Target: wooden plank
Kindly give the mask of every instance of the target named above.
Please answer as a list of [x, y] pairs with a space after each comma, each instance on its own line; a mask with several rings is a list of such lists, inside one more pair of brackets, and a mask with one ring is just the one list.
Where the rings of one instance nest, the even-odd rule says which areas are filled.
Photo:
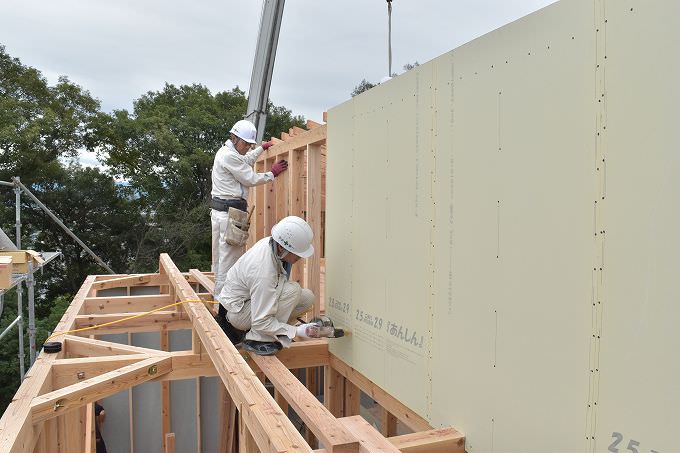
[[[287, 171], [288, 175], [288, 185], [290, 186], [289, 195], [289, 202], [288, 215], [292, 215], [300, 217], [304, 216], [303, 209], [304, 211], [304, 173], [306, 169], [304, 165], [304, 151], [298, 150], [292, 150], [289, 158], [289, 166]], [[292, 266], [290, 281], [298, 282], [302, 286], [304, 286], [303, 277], [303, 267], [304, 263], [301, 259], [299, 262]]]
[[306, 126], [308, 130], [314, 129], [321, 126], [321, 124], [309, 119], [306, 122]]
[[174, 303], [171, 299], [170, 295], [141, 295], [139, 296], [99, 297], [90, 297], [86, 298], [82, 314], [103, 314], [133, 312], [146, 312]]
[[191, 269], [189, 273], [191, 278], [205, 288], [210, 294], [214, 294], [214, 288], [215, 284], [213, 279], [211, 279], [206, 275], [197, 269]]
[[236, 407], [222, 382], [219, 382], [219, 393], [218, 398], [221, 403], [219, 407], [219, 430], [220, 434], [219, 445], [219, 452], [224, 453], [233, 453], [235, 444], [237, 431], [236, 426]]
[[31, 404], [31, 410], [32, 422], [35, 423], [49, 419], [53, 417], [75, 411], [84, 405], [114, 394], [120, 391], [145, 382], [170, 371], [171, 363], [171, 358], [162, 356], [147, 359], [72, 385], [35, 397]]
[[380, 418], [380, 430], [382, 435], [386, 437], [395, 436], [396, 432], [397, 418], [384, 408], [381, 406], [379, 406]]
[[[403, 423], [411, 429], [415, 431], [422, 431], [434, 429], [425, 419], [424, 419], [395, 398], [368, 379], [359, 372], [348, 365], [336, 356], [330, 353], [330, 366], [370, 396], [374, 400], [394, 415]], [[355, 414], [346, 414], [347, 415], [357, 415]]]
[[86, 406], [86, 421], [84, 451], [86, 453], [96, 453], [96, 424], [94, 407], [94, 403], [91, 403]]
[[239, 417], [239, 453], [259, 453], [260, 451], [256, 442], [249, 430], [246, 424], [243, 420], [243, 417]]
[[158, 286], [162, 284], [167, 284], [167, 278], [159, 274], [142, 274], [140, 275], [134, 275], [98, 281], [93, 284], [93, 289], [98, 290], [123, 287], [146, 286]]
[[140, 323], [138, 326], [132, 325], [128, 327], [115, 324], [75, 333], [75, 335], [82, 336], [86, 336], [90, 335], [90, 332], [96, 332], [97, 335], [122, 334], [129, 333], [159, 332], [164, 325], [166, 326], [169, 331], [183, 330], [187, 330], [191, 328], [191, 322], [187, 319], [185, 320], [179, 320], [169, 321], [166, 323], [154, 323], [146, 324]]
[[345, 389], [344, 398], [344, 408], [345, 416], [354, 416], [360, 414], [360, 400], [361, 392], [358, 386], [346, 379], [344, 385]]
[[[265, 209], [264, 214], [264, 233], [263, 237], [267, 236], [271, 234], [271, 229], [276, 222], [278, 221], [276, 213], [276, 185], [277, 181], [265, 185], [264, 200]], [[275, 161], [275, 157], [266, 161], [266, 167], [271, 168]]]
[[175, 453], [175, 433], [167, 433], [164, 435], [163, 442], [163, 449], [164, 453]]
[[[109, 328], [124, 329], [149, 326], [153, 326], [159, 329], [172, 323], [176, 321], [187, 320], [187, 316], [181, 311], [164, 310], [151, 313], [140, 312], [101, 314], [93, 314], [79, 315], [76, 317], [74, 326], [76, 329], [88, 327], [94, 328], [88, 334], [96, 333], [97, 335], [101, 335], [104, 329]], [[111, 322], [115, 322], [115, 324], [108, 326], [96, 327]], [[138, 316], [131, 319], [126, 319], [134, 316]]]
[[342, 417], [345, 415], [344, 410], [344, 388], [345, 378], [333, 368], [329, 366], [324, 366], [324, 403], [331, 413], [336, 417]]
[[320, 267], [321, 245], [321, 165], [320, 161], [321, 155], [321, 149], [319, 145], [307, 145], [307, 222], [310, 226], [314, 235], [313, 240], [313, 244], [315, 252], [312, 256], [306, 259], [307, 277], [306, 288], [310, 289], [317, 297], [317, 301], [314, 305], [313, 309], [314, 317], [320, 316], [320, 301], [318, 300], [320, 293]]
[[323, 404], [319, 402], [291, 372], [274, 356], [261, 356], [251, 353], [251, 358], [266, 375], [276, 388], [285, 398], [304, 422], [329, 452], [335, 453], [342, 452], [358, 452], [359, 446], [358, 440], [342, 426]]
[[355, 436], [360, 439], [361, 447], [360, 451], [363, 453], [373, 452], [396, 453], [400, 453], [400, 450], [384, 437], [369, 423], [363, 417], [358, 416], [345, 417], [338, 420]]
[[289, 137], [282, 142], [278, 143], [271, 147], [265, 152], [261, 154], [258, 160], [266, 160], [272, 157], [292, 150], [303, 149], [310, 144], [321, 144], [325, 143], [327, 135], [327, 125], [323, 125], [291, 138], [288, 133], [282, 133], [282, 138], [284, 136]]
[[[42, 424], [34, 425], [31, 418], [31, 402], [36, 395], [51, 389], [51, 363], [60, 356], [56, 354], [48, 354], [41, 352], [20, 386], [13, 400], [8, 406], [0, 419], [0, 451], [14, 453], [32, 452], [39, 438]], [[76, 315], [78, 314], [94, 280], [94, 276], [89, 276], [85, 281], [55, 328], [55, 331], [64, 331], [70, 328]]]
[[465, 453], [465, 435], [451, 427], [443, 428], [417, 432], [389, 438], [388, 440], [403, 453]]
[[[161, 384], [161, 419], [162, 441], [162, 447], [164, 451], [167, 451], [167, 437], [171, 431], [171, 413], [170, 390], [170, 382], [164, 380]], [[160, 331], [160, 349], [164, 351], [169, 351], [169, 336], [167, 328], [165, 328]], [[172, 361], [171, 363], [171, 371], [172, 369]]]
[[[85, 338], [69, 335], [62, 336], [64, 351], [71, 357], [77, 356], [88, 357], [130, 354], [166, 355], [163, 351], [117, 343], [94, 339]], [[74, 316], [72, 322], [76, 318]]]
[[[277, 453], [292, 450], [300, 452], [312, 452], [309, 447], [287, 417], [282, 412], [269, 393], [258, 379], [240, 354], [219, 327], [210, 312], [200, 303], [187, 303], [182, 305], [189, 314], [195, 330], [199, 335], [205, 349], [213, 362], [222, 381], [225, 385], [230, 395], [240, 409], [240, 414], [260, 449], [268, 453]], [[192, 300], [196, 298], [194, 291], [186, 281], [167, 254], [162, 254], [160, 260], [161, 266], [167, 273], [179, 300]]]
[[[277, 222], [288, 215], [290, 192], [290, 186], [286, 177], [283, 175], [274, 179], [274, 188], [276, 192], [275, 201], [276, 206], [275, 211], [275, 218]], [[290, 160], [288, 153], [276, 157], [280, 159]]]
[[120, 368], [156, 356], [147, 354], [127, 354], [125, 355], [119, 355], [98, 357], [76, 358], [56, 360], [52, 366], [52, 375], [53, 391]]

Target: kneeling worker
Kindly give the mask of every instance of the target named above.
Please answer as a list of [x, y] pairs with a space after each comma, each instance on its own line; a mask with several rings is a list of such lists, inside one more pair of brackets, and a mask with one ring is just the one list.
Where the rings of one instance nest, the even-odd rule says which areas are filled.
[[271, 236], [260, 240], [235, 262], [227, 274], [225, 283], [217, 298], [220, 304], [216, 321], [235, 345], [242, 342], [244, 349], [262, 355], [273, 355], [283, 347], [288, 347], [295, 336], [314, 338], [319, 337], [319, 327], [315, 324], [305, 324], [294, 326], [288, 323], [312, 308], [315, 296], [310, 290], [303, 288], [296, 282], [288, 282], [292, 265], [300, 259], [309, 257], [315, 252], [312, 244], [313, 233], [306, 221], [298, 217], [290, 216], [283, 219], [272, 227]]

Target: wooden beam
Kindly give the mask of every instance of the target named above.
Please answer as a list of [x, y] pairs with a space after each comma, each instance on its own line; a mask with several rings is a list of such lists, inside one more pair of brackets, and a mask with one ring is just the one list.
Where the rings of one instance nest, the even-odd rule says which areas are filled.
[[260, 155], [258, 161], [265, 160], [270, 158], [293, 150], [306, 148], [307, 145], [312, 144], [320, 144], [325, 143], [327, 132], [327, 125], [324, 125], [306, 132], [302, 134], [292, 137], [285, 133], [281, 134], [291, 138], [285, 139], [281, 142], [274, 145], [265, 152]]
[[167, 284], [167, 278], [159, 274], [144, 274], [142, 275], [134, 275], [98, 281], [93, 284], [93, 289], [99, 290], [123, 287], [146, 286], [158, 286], [162, 284]]
[[313, 309], [314, 318], [320, 316], [320, 267], [321, 245], [321, 233], [322, 229], [321, 220], [321, 147], [317, 144], [311, 144], [307, 146], [307, 220], [313, 232], [313, 244], [315, 252], [312, 256], [306, 259], [307, 273], [307, 281], [306, 287], [313, 292], [317, 299]]
[[129, 296], [109, 297], [89, 297], [85, 299], [85, 303], [83, 309], [83, 314], [104, 314], [134, 312], [146, 312], [174, 303], [169, 294], [151, 295]]
[[[162, 447], [164, 451], [168, 451], [167, 443], [168, 443], [167, 437], [170, 433], [171, 429], [171, 414], [170, 391], [170, 382], [164, 380], [161, 384], [161, 420], [162, 442]], [[160, 349], [164, 351], [169, 351], [169, 336], [167, 328], [163, 328], [160, 332]], [[174, 452], [174, 433], [173, 435], [173, 450]], [[171, 361], [171, 371], [173, 364]]]
[[344, 427], [340, 423], [307, 389], [275, 356], [260, 356], [256, 354], [251, 354], [251, 358], [265, 374], [275, 387], [285, 398], [295, 411], [328, 451], [332, 453], [345, 452], [359, 452], [359, 441]]
[[400, 450], [397, 448], [384, 437], [369, 423], [358, 415], [339, 419], [340, 423], [344, 425], [353, 435], [361, 440], [361, 452], [400, 453]]
[[380, 415], [380, 430], [383, 436], [388, 437], [396, 435], [397, 418], [384, 408], [382, 406], [378, 406]]
[[[104, 356], [127, 354], [138, 354], [161, 355], [166, 355], [163, 351], [124, 344], [116, 343], [101, 340], [79, 337], [70, 335], [66, 335], [62, 337], [64, 351], [70, 356], [81, 356], [85, 357]], [[76, 319], [74, 315], [72, 322]]]
[[361, 391], [357, 385], [350, 381], [351, 380], [346, 379], [344, 385], [344, 410], [345, 416], [353, 416], [360, 415], [360, 401]]
[[84, 405], [114, 394], [120, 391], [145, 382], [170, 371], [171, 361], [170, 357], [153, 357], [103, 374], [46, 394], [35, 397], [31, 404], [32, 423], [35, 423], [77, 410]]
[[96, 357], [61, 359], [55, 361], [52, 366], [52, 373], [53, 391], [103, 374], [156, 356], [147, 354], [128, 354], [126, 355], [120, 355]]
[[94, 407], [94, 403], [91, 403], [86, 406], [86, 416], [85, 439], [85, 446], [84, 453], [96, 453], [96, 423]]
[[[138, 313], [92, 314], [84, 315], [77, 315], [74, 326], [76, 328], [93, 327], [89, 334], [94, 333], [101, 336], [100, 330], [107, 328], [126, 329], [131, 329], [136, 327], [153, 326], [160, 328], [174, 322], [188, 319], [185, 313], [181, 311], [163, 311], [149, 313], [142, 312]], [[95, 327], [110, 322], [116, 322], [110, 326]], [[140, 316], [132, 319], [125, 319], [132, 316]]]
[[465, 435], [451, 427], [443, 428], [417, 432], [389, 438], [388, 440], [403, 453], [465, 453]]
[[[49, 391], [51, 387], [51, 363], [58, 359], [59, 355], [41, 352], [20, 386], [12, 401], [8, 406], [0, 419], [0, 451], [12, 453], [32, 452], [37, 442], [44, 424], [34, 424], [31, 418], [31, 403], [34, 397], [42, 392]], [[69, 330], [75, 317], [79, 312], [95, 278], [94, 276], [89, 276], [85, 281], [55, 328], [55, 331], [64, 331]]]
[[337, 371], [351, 382], [357, 386], [411, 429], [415, 431], [422, 431], [434, 429], [423, 417], [417, 414], [395, 398], [368, 379], [359, 372], [348, 365], [332, 353], [330, 355], [330, 365]]
[[[200, 303], [187, 303], [182, 305], [187, 311], [205, 349], [215, 366], [230, 395], [240, 409], [240, 414], [261, 451], [268, 453], [276, 453], [288, 451], [311, 452], [309, 447], [287, 417], [282, 412], [272, 397], [219, 327], [210, 312]], [[179, 300], [192, 300], [196, 297], [194, 291], [186, 281], [167, 254], [161, 254], [160, 264], [167, 274]]]
[[344, 410], [344, 388], [345, 378], [330, 366], [324, 366], [324, 403], [331, 413], [336, 417], [342, 417], [345, 415]]
[[314, 129], [321, 126], [321, 124], [309, 119], [306, 122], [306, 126], [308, 130]]
[[204, 288], [211, 294], [213, 294], [215, 285], [214, 281], [197, 269], [190, 269], [190, 276], [195, 282], [200, 284]]
[[[304, 217], [304, 183], [305, 179], [304, 172], [305, 171], [304, 158], [305, 151], [297, 150], [292, 150], [289, 156], [289, 166], [287, 172], [289, 191], [290, 195], [289, 200], [288, 215], [292, 215], [300, 217]], [[303, 274], [303, 269], [304, 261], [301, 260], [292, 266], [290, 281], [295, 281], [304, 287]]]

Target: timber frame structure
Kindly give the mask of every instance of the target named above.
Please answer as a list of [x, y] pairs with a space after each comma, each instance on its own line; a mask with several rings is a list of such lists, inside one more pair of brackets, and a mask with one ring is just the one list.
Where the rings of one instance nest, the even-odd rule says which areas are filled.
[[[155, 310], [151, 313], [106, 326], [59, 336], [62, 352], [52, 354], [42, 351], [0, 421], [0, 452], [94, 452], [94, 401], [149, 381], [161, 381], [161, 418], [164, 452], [174, 452], [175, 434], [170, 431], [170, 381], [218, 375], [220, 380], [220, 452], [409, 452], [464, 452], [464, 436], [452, 427], [435, 429], [425, 420], [330, 352], [327, 340], [298, 341], [275, 356], [264, 357], [237, 350], [222, 332], [214, 319], [213, 286], [212, 275], [193, 269], [186, 273], [181, 272], [167, 254], [161, 254], [158, 274], [88, 276], [54, 331], [58, 333], [99, 325]], [[265, 236], [277, 218], [287, 215], [305, 215], [315, 232], [315, 248], [321, 250], [322, 222], [322, 152], [325, 148], [326, 126], [309, 122], [310, 131], [291, 130], [256, 163], [256, 170], [281, 157], [289, 161], [288, 184], [279, 183], [255, 188], [255, 228], [251, 228], [251, 243]], [[160, 349], [151, 349], [95, 339], [95, 335], [160, 331]], [[320, 254], [296, 266], [293, 276], [319, 295], [322, 270]], [[359, 415], [361, 391], [371, 397], [381, 408], [380, 432]], [[168, 352], [168, 331], [188, 329], [192, 332], [191, 350]], [[137, 287], [158, 287], [158, 295], [132, 296], [129, 289]], [[289, 407], [294, 410], [306, 427], [303, 435], [287, 416]], [[101, 295], [111, 288], [124, 288], [127, 295], [116, 296]], [[306, 385], [292, 373], [290, 369], [306, 369]], [[396, 436], [397, 420], [413, 433]], [[274, 386], [274, 395], [265, 386], [266, 380]], [[200, 429], [196, 441], [202, 452]], [[316, 397], [323, 393], [323, 403]]]

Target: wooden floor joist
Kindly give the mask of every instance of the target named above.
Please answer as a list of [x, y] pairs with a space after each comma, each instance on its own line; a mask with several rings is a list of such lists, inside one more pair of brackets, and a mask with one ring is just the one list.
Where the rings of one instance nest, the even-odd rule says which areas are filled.
[[[88, 278], [56, 328], [56, 340], [62, 342], [62, 351], [55, 354], [41, 353], [0, 422], [0, 451], [15, 453], [78, 452], [92, 451], [92, 402], [145, 382], [156, 381], [164, 388], [163, 438], [165, 448], [170, 447], [170, 381], [218, 375], [225, 389], [225, 405], [220, 419], [231, 426], [221, 428], [220, 444], [226, 449], [269, 453], [350, 452], [463, 453], [465, 436], [452, 428], [432, 429], [426, 421], [329, 352], [327, 339], [298, 341], [271, 357], [252, 355], [234, 347], [214, 320], [212, 311], [198, 297], [191, 285], [199, 285], [206, 290], [205, 298], [212, 299], [214, 284], [211, 277], [194, 269], [187, 273], [180, 273], [168, 255], [161, 255], [160, 273], [132, 276], [92, 276]], [[360, 388], [384, 407], [382, 420], [398, 419], [418, 432], [389, 438], [394, 426], [381, 433], [358, 415]], [[132, 338], [129, 332], [156, 330], [166, 334], [159, 350], [95, 339], [93, 334], [127, 332], [128, 344]], [[324, 366], [324, 405], [289, 369], [304, 369], [315, 371]], [[192, 350], [169, 352], [168, 331], [177, 327], [192, 330]], [[160, 284], [161, 295], [130, 296], [130, 288]], [[288, 417], [288, 405], [302, 419], [308, 430], [309, 444]], [[92, 330], [67, 334], [69, 330], [120, 320], [143, 312], [139, 317]], [[97, 292], [120, 287], [128, 288], [119, 296], [100, 297]], [[185, 302], [174, 309], [144, 313], [175, 301]], [[196, 431], [201, 431], [202, 410], [199, 403], [196, 407]], [[265, 375], [274, 387], [276, 401], [263, 384]], [[130, 421], [131, 446], [135, 434]], [[317, 438], [322, 449], [313, 451]], [[203, 438], [197, 435], [196, 445], [202, 445]], [[196, 402], [202, 399], [197, 385]], [[316, 373], [297, 373], [308, 378]], [[240, 432], [240, 441], [234, 436]]]

